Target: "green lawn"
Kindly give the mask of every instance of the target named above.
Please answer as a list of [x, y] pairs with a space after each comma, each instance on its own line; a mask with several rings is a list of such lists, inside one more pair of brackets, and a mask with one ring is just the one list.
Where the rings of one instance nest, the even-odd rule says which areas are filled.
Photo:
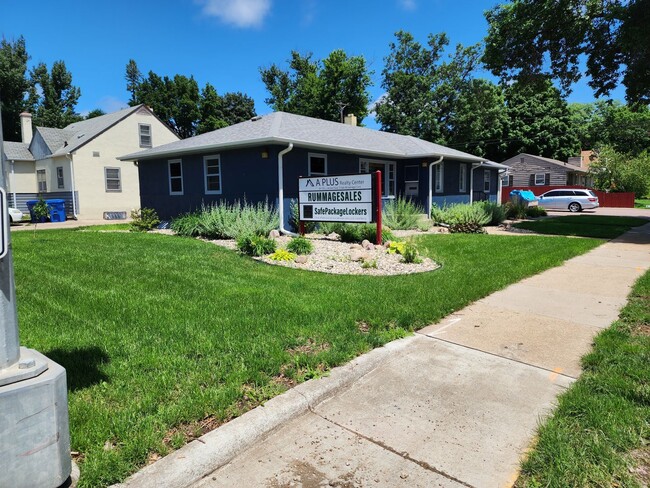
[[599, 216], [582, 215], [577, 216], [567, 216], [546, 218], [535, 221], [525, 221], [514, 224], [515, 227], [530, 230], [540, 234], [547, 234], [567, 236], [574, 236], [607, 239], [612, 239], [617, 237], [633, 227], [648, 223], [650, 220], [631, 217]]
[[646, 208], [650, 209], [650, 198], [644, 198], [640, 199], [635, 199], [635, 208]]
[[645, 458], [645, 470], [650, 469], [650, 274], [648, 271], [636, 284], [618, 321], [596, 338], [593, 351], [583, 358], [584, 373], [571, 388], [559, 398], [559, 405], [553, 416], [540, 427], [538, 443], [522, 466], [522, 475], [516, 484], [518, 488], [557, 487], [642, 487], [641, 483], [631, 473], [640, 458]]
[[431, 235], [418, 238], [421, 251], [441, 263], [443, 268], [430, 273], [390, 277], [336, 276], [262, 264], [199, 240], [153, 234], [84, 232], [71, 230], [54, 230], [13, 234], [21, 344], [41, 351], [67, 368], [73, 451], [80, 451], [81, 486], [104, 486], [124, 479], [157, 453], [162, 455], [193, 437], [283, 391], [288, 385], [313, 377], [364, 352], [402, 336], [500, 288], [596, 247], [602, 241], [564, 238], [551, 239], [535, 236]]

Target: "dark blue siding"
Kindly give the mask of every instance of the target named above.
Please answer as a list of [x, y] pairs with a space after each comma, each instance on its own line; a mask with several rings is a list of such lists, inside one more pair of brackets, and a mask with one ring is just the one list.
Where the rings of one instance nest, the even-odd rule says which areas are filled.
[[[162, 219], [168, 219], [183, 213], [199, 209], [202, 205], [225, 200], [230, 202], [245, 198], [248, 202], [255, 203], [266, 200], [275, 204], [278, 196], [277, 171], [277, 156], [286, 146], [275, 145], [225, 151], [212, 151], [199, 154], [144, 161], [139, 162], [141, 206], [155, 209]], [[356, 154], [348, 154], [295, 147], [284, 156], [284, 198], [297, 198], [299, 176], [308, 176], [308, 153], [326, 154], [328, 174], [358, 173], [360, 160], [366, 157]], [[396, 160], [396, 191], [398, 196], [404, 193], [405, 166], [416, 166], [419, 180], [418, 203], [425, 208], [428, 194], [428, 165], [429, 159]], [[205, 195], [203, 156], [220, 155], [222, 192], [218, 195]], [[169, 186], [168, 160], [182, 159], [184, 195], [170, 195]], [[459, 165], [457, 161], [445, 160], [444, 179], [444, 193], [435, 195], [458, 195], [458, 185]], [[477, 169], [475, 173], [475, 187], [483, 189], [482, 171]], [[367, 159], [387, 161], [391, 159], [368, 156]], [[467, 162], [468, 172], [468, 189], [471, 164]], [[496, 194], [496, 174], [492, 191]], [[268, 152], [268, 158], [262, 158], [262, 151]]]

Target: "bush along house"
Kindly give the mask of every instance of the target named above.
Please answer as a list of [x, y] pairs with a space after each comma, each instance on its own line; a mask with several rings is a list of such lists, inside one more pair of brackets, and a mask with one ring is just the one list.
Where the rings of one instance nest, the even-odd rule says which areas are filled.
[[139, 173], [141, 207], [154, 208], [162, 219], [168, 219], [218, 201], [248, 200], [251, 204], [267, 200], [277, 206], [286, 226], [289, 201], [298, 197], [298, 177], [303, 176], [329, 176], [343, 174], [356, 174], [381, 171], [383, 201], [400, 196], [412, 199], [427, 209], [431, 203], [439, 206], [483, 200], [500, 201], [500, 175], [507, 167], [469, 154], [416, 138], [356, 126], [356, 118], [352, 115], [346, 116], [346, 123], [337, 123], [281, 112], [275, 112], [228, 127], [143, 151], [122, 156], [121, 160], [137, 162]]

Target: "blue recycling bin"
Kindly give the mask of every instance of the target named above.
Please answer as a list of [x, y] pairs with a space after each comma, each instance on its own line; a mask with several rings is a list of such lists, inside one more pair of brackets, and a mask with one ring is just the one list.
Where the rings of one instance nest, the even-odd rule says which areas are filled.
[[538, 200], [532, 191], [528, 190], [512, 190], [509, 195], [512, 202], [518, 204], [523, 204], [529, 206], [535, 206]]
[[49, 199], [45, 200], [50, 210], [50, 222], [62, 222], [66, 221], [65, 199]]
[[34, 223], [40, 223], [45, 222], [47, 221], [47, 217], [43, 216], [44, 217], [37, 218], [35, 214], [34, 215], [33, 207], [37, 204], [39, 200], [29, 200], [25, 202], [30, 213], [31, 222]]

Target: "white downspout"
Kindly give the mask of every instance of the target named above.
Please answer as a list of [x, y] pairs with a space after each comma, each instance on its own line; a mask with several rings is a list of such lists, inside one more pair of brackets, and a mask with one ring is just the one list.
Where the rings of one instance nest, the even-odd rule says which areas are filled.
[[78, 217], [77, 213], [75, 193], [75, 184], [74, 175], [73, 160], [72, 155], [68, 153], [66, 156], [70, 163], [71, 181], [72, 195], [72, 199], [73, 217], [76, 221]]
[[11, 189], [13, 197], [13, 206], [14, 208], [18, 208], [17, 199], [16, 201], [15, 180], [15, 172], [14, 165], [15, 161], [11, 159], [11, 176], [10, 181]]
[[507, 176], [508, 172], [508, 170], [506, 169], [502, 169], [498, 171], [498, 185], [497, 200], [497, 204], [501, 206], [502, 196], [502, 191], [503, 187], [502, 180], [502, 176]]
[[278, 194], [279, 202], [278, 200], [279, 222], [279, 229], [281, 233], [295, 237], [298, 235], [289, 231], [284, 228], [284, 204], [283, 200], [284, 196], [283, 185], [283, 156], [289, 152], [293, 149], [293, 143], [290, 143], [287, 148], [279, 152], [278, 157]]
[[473, 202], [473, 185], [474, 179], [473, 174], [474, 170], [484, 165], [486, 161], [482, 161], [482, 162], [476, 165], [472, 164], [472, 167], [470, 171], [470, 202], [468, 203], [472, 204]]
[[431, 220], [432, 201], [433, 191], [433, 167], [443, 162], [444, 156], [440, 156], [439, 159], [429, 164], [429, 182], [428, 203], [427, 207], [428, 209], [427, 216], [428, 220]]

